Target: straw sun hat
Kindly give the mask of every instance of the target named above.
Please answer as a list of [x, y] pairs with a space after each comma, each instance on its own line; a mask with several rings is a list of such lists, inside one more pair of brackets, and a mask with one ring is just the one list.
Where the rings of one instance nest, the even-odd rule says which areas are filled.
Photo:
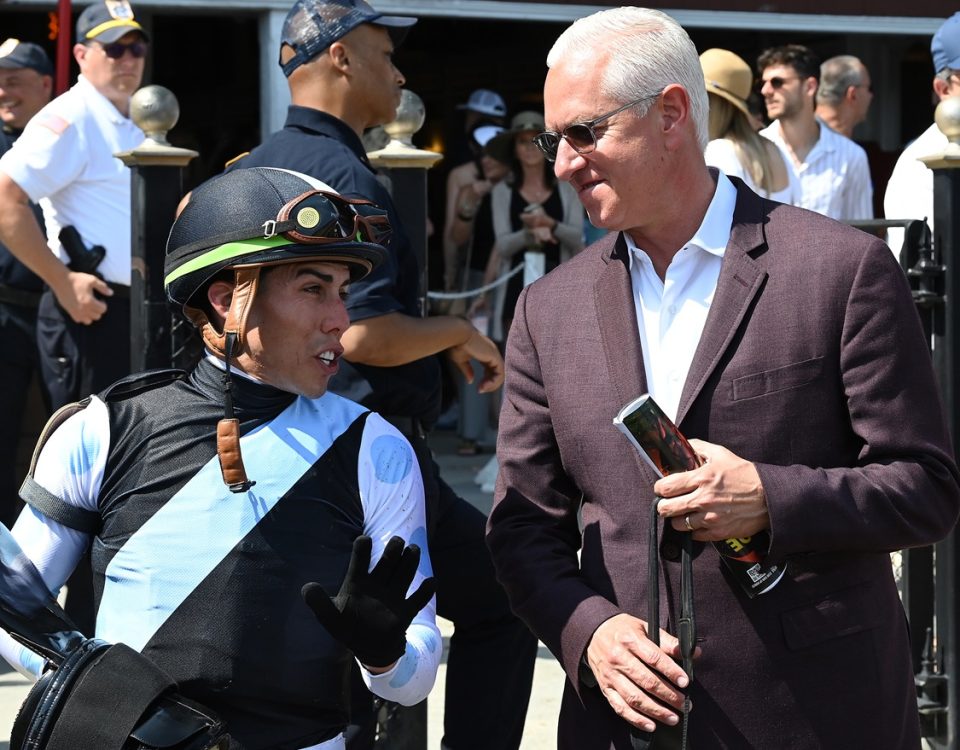
[[750, 67], [742, 58], [727, 50], [712, 48], [699, 55], [707, 92], [723, 98], [731, 103], [746, 115], [750, 114], [746, 101], [752, 91], [753, 75]]

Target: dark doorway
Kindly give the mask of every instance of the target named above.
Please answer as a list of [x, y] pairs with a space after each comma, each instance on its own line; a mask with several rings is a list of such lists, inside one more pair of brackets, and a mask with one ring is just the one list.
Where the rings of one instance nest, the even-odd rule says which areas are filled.
[[248, 14], [226, 15], [154, 15], [152, 22], [152, 65], [144, 82], [166, 86], [178, 97], [180, 108], [180, 121], [168, 137], [173, 145], [197, 150], [200, 156], [192, 162], [185, 175], [185, 188], [190, 189], [223, 170], [224, 163], [240, 153], [249, 150], [260, 141], [260, 87], [258, 25], [256, 16]]

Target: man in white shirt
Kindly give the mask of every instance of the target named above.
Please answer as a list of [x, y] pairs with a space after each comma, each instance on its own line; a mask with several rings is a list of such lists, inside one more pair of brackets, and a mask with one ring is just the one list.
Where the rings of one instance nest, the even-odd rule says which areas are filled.
[[801, 185], [801, 206], [838, 220], [873, 219], [872, 198], [872, 185], [865, 151], [851, 140], [833, 131], [815, 116], [815, 104], [820, 72], [819, 60], [811, 50], [800, 45], [786, 45], [766, 50], [757, 61], [763, 84], [761, 90], [769, 117], [774, 121], [760, 133], [775, 142], [782, 150], [788, 163], [795, 170]]
[[[890, 177], [884, 197], [884, 216], [889, 219], [926, 219], [932, 231], [933, 225], [933, 173], [920, 161], [920, 157], [942, 152], [949, 142], [934, 122], [902, 152]], [[935, 73], [932, 84], [934, 94], [938, 102], [960, 95], [960, 11], [945, 21], [932, 38], [931, 51]], [[888, 232], [888, 244], [898, 256], [902, 251], [904, 230], [892, 227]]]
[[[142, 79], [147, 38], [125, 0], [91, 5], [79, 16], [74, 54], [81, 76], [73, 87], [41, 110], [31, 121], [13, 148], [0, 159], [0, 240], [49, 287], [40, 302], [38, 329], [42, 371], [54, 409], [101, 389], [129, 371], [130, 197], [130, 171], [112, 154], [139, 146], [145, 136], [129, 118], [129, 101]], [[83, 246], [75, 244], [73, 261], [60, 239], [64, 227], [74, 227]], [[39, 202], [45, 215], [46, 239], [36, 224], [29, 201]], [[97, 245], [105, 251], [101, 263], [95, 261]]]
[[866, 67], [857, 57], [850, 55], [840, 55], [828, 59], [821, 65], [819, 85], [816, 96], [816, 116], [833, 130], [852, 140], [854, 128], [866, 119], [873, 97], [873, 90], [869, 72]]

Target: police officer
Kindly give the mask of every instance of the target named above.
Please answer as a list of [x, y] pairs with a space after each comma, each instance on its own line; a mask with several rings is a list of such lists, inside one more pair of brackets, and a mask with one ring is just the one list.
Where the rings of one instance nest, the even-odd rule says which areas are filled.
[[[29, 387], [38, 368], [36, 333], [37, 310], [43, 283], [0, 243], [0, 350], [4, 353], [0, 360], [0, 414], [4, 415], [0, 428], [0, 522], [9, 527], [13, 522], [19, 509], [16, 490], [16, 458]], [[50, 99], [52, 88], [52, 65], [45, 51], [39, 45], [10, 38], [0, 45], [0, 156], [10, 148], [31, 119]], [[40, 228], [44, 219], [35, 204], [33, 209]]]
[[[342, 750], [347, 719], [346, 689], [352, 654], [370, 691], [404, 705], [421, 701], [432, 688], [443, 647], [434, 619], [421, 477], [410, 444], [383, 418], [326, 390], [344, 352], [340, 340], [349, 323], [343, 300], [351, 282], [360, 280], [386, 259], [381, 243], [389, 229], [384, 213], [368, 202], [345, 201], [323, 184], [285, 170], [251, 169], [224, 175], [199, 188], [173, 226], [168, 243], [164, 282], [169, 299], [200, 328], [208, 352], [191, 373], [155, 371], [131, 376], [55, 417], [23, 494], [27, 505], [12, 532], [51, 590], [59, 588], [85, 547], [92, 545], [98, 606], [96, 636], [140, 651], [179, 684], [182, 694], [214, 710], [244, 750]], [[4, 654], [20, 665], [28, 660], [16, 644], [7, 641]]]
[[[481, 392], [491, 392], [503, 383], [503, 362], [496, 345], [464, 319], [449, 316], [419, 317], [417, 300], [420, 274], [416, 258], [387, 191], [376, 177], [364, 153], [360, 135], [368, 128], [394, 120], [404, 78], [392, 62], [394, 43], [416, 20], [380, 14], [362, 0], [296, 0], [283, 25], [279, 61], [289, 83], [292, 102], [284, 127], [233, 167], [274, 166], [301, 170], [333, 186], [337, 191], [365, 196], [387, 209], [394, 232], [387, 262], [361, 283], [352, 285], [348, 306], [352, 325], [343, 337], [344, 363], [332, 389], [381, 413], [412, 442], [424, 477], [431, 533], [430, 550], [436, 573], [439, 614], [455, 623], [446, 678], [443, 746], [451, 749], [506, 750], [519, 747], [532, 681], [537, 643], [524, 624], [514, 617], [495, 578], [484, 540], [485, 515], [461, 498], [441, 479], [426, 442], [425, 432], [440, 414], [440, 352], [444, 352], [470, 384], [475, 382], [471, 359], [480, 363], [484, 373], [478, 385]], [[352, 747], [363, 747], [363, 736]]]

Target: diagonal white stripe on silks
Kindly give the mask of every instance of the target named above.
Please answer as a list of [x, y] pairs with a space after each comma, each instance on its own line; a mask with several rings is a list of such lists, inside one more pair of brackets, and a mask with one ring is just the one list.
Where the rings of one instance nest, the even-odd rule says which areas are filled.
[[183, 601], [278, 502], [365, 409], [330, 392], [319, 399], [298, 398], [276, 418], [240, 439], [247, 475], [257, 483], [245, 493], [233, 493], [224, 485], [218, 458], [214, 457], [125, 543], [107, 566], [95, 635], [110, 642], [122, 642], [139, 652]]

